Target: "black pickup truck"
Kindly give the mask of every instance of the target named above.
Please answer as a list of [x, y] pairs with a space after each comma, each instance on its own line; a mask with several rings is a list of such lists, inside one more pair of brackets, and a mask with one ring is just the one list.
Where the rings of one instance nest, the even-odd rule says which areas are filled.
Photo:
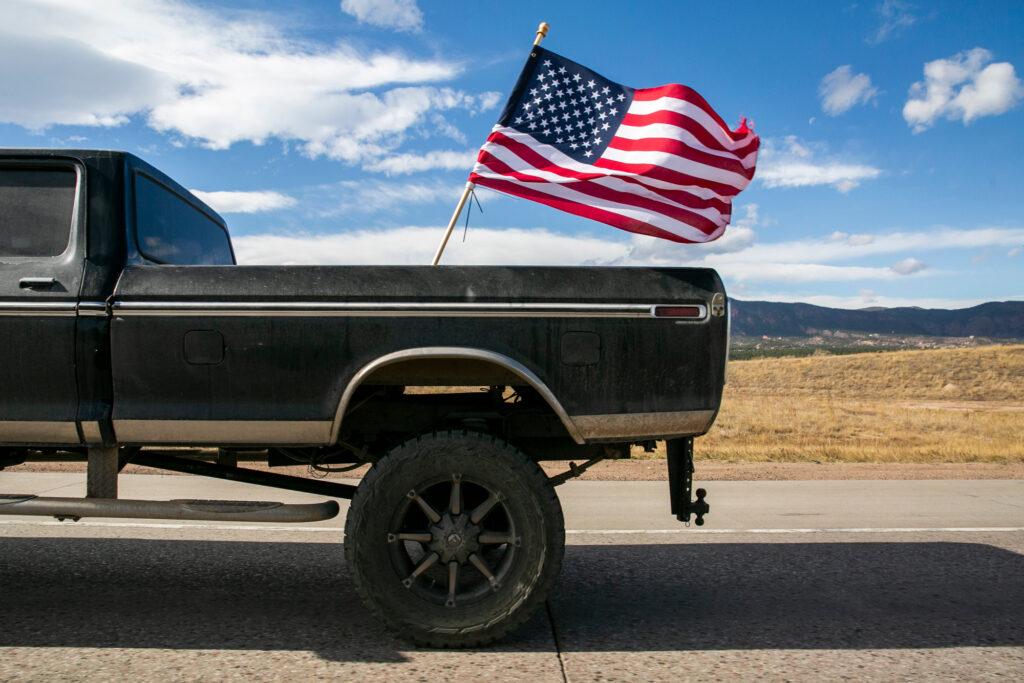
[[[87, 496], [81, 499], [12, 494], [0, 495], [0, 514], [52, 516], [73, 521], [85, 516], [280, 522], [318, 521], [339, 514], [336, 498], [350, 499], [343, 546], [359, 593], [375, 614], [408, 640], [439, 647], [489, 643], [519, 625], [544, 601], [559, 572], [564, 546], [564, 518], [553, 488], [604, 458], [629, 458], [631, 446], [653, 447], [654, 440], [667, 439], [670, 509], [681, 520], [703, 522], [704, 491], [691, 492], [693, 437], [708, 431], [720, 405], [727, 363], [728, 319], [723, 283], [713, 270], [680, 268], [237, 266], [226, 224], [213, 210], [155, 168], [125, 152], [61, 150], [0, 150], [0, 469], [35, 460], [86, 460]], [[264, 501], [119, 500], [116, 476], [127, 463], [323, 495], [324, 502], [287, 505]], [[370, 463], [358, 487], [321, 475]], [[557, 476], [546, 476], [538, 460], [581, 460]], [[299, 464], [316, 477], [274, 472], [272, 466]], [[259, 459], [272, 467], [238, 466]]]

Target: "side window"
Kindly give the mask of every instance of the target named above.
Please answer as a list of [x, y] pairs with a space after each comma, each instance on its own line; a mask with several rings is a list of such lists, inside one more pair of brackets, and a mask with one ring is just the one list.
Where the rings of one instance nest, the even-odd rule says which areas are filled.
[[160, 263], [176, 265], [231, 265], [233, 261], [228, 234], [222, 226], [178, 195], [143, 174], [135, 174], [136, 231], [139, 250], [146, 259]]
[[27, 257], [51, 257], [60, 255], [68, 246], [71, 231], [76, 190], [76, 173], [70, 168], [53, 167], [49, 168], [16, 166], [0, 166], [0, 256]]

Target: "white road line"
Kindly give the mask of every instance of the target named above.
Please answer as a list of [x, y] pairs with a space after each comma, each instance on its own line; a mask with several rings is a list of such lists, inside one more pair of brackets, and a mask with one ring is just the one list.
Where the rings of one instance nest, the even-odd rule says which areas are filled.
[[[1013, 533], [1024, 532], [1024, 527], [902, 527], [880, 528], [867, 527], [855, 528], [749, 528], [708, 529], [688, 527], [671, 529], [570, 529], [565, 532], [571, 535], [653, 535], [676, 534], [849, 534], [872, 533]], [[180, 523], [119, 522], [16, 520], [0, 520], [0, 525], [13, 526], [43, 526], [119, 528], [162, 529], [174, 530], [191, 529], [230, 531], [316, 533], [338, 533], [344, 530], [340, 527], [292, 526], [276, 526], [253, 524], [222, 525], [218, 524]]]

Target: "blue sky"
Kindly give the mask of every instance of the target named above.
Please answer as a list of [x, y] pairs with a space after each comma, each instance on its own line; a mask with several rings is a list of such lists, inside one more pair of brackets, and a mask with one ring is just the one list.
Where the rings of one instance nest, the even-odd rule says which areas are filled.
[[544, 46], [634, 88], [678, 82], [697, 88], [730, 123], [749, 116], [764, 141], [756, 179], [737, 199], [733, 224], [717, 243], [682, 246], [632, 235], [535, 204], [480, 190], [484, 213], [473, 212], [465, 243], [460, 230], [446, 253], [445, 263], [532, 263], [713, 266], [722, 273], [733, 296], [750, 299], [795, 300], [849, 307], [881, 305], [964, 306], [987, 300], [1024, 299], [1024, 194], [1017, 166], [1023, 147], [1024, 2], [970, 3], [879, 1], [851, 3], [745, 3], [653, 2], [465, 3], [405, 0], [79, 3], [72, 0], [5, 0], [0, 10], [0, 146], [118, 148], [136, 153], [203, 195], [229, 221], [241, 261], [253, 263], [428, 263], [472, 163], [522, 65], [539, 20], [552, 24]]

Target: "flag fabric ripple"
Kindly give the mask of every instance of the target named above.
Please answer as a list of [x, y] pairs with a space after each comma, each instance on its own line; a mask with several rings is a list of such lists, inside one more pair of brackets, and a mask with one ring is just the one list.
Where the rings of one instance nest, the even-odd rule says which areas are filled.
[[580, 65], [543, 48], [535, 47], [499, 120], [480, 151], [469, 180], [478, 185], [534, 201], [628, 231], [685, 243], [708, 242], [721, 236], [730, 220], [733, 198], [749, 184], [755, 173], [759, 139], [744, 121], [733, 131], [695, 90], [676, 84], [638, 90], [617, 84]]

